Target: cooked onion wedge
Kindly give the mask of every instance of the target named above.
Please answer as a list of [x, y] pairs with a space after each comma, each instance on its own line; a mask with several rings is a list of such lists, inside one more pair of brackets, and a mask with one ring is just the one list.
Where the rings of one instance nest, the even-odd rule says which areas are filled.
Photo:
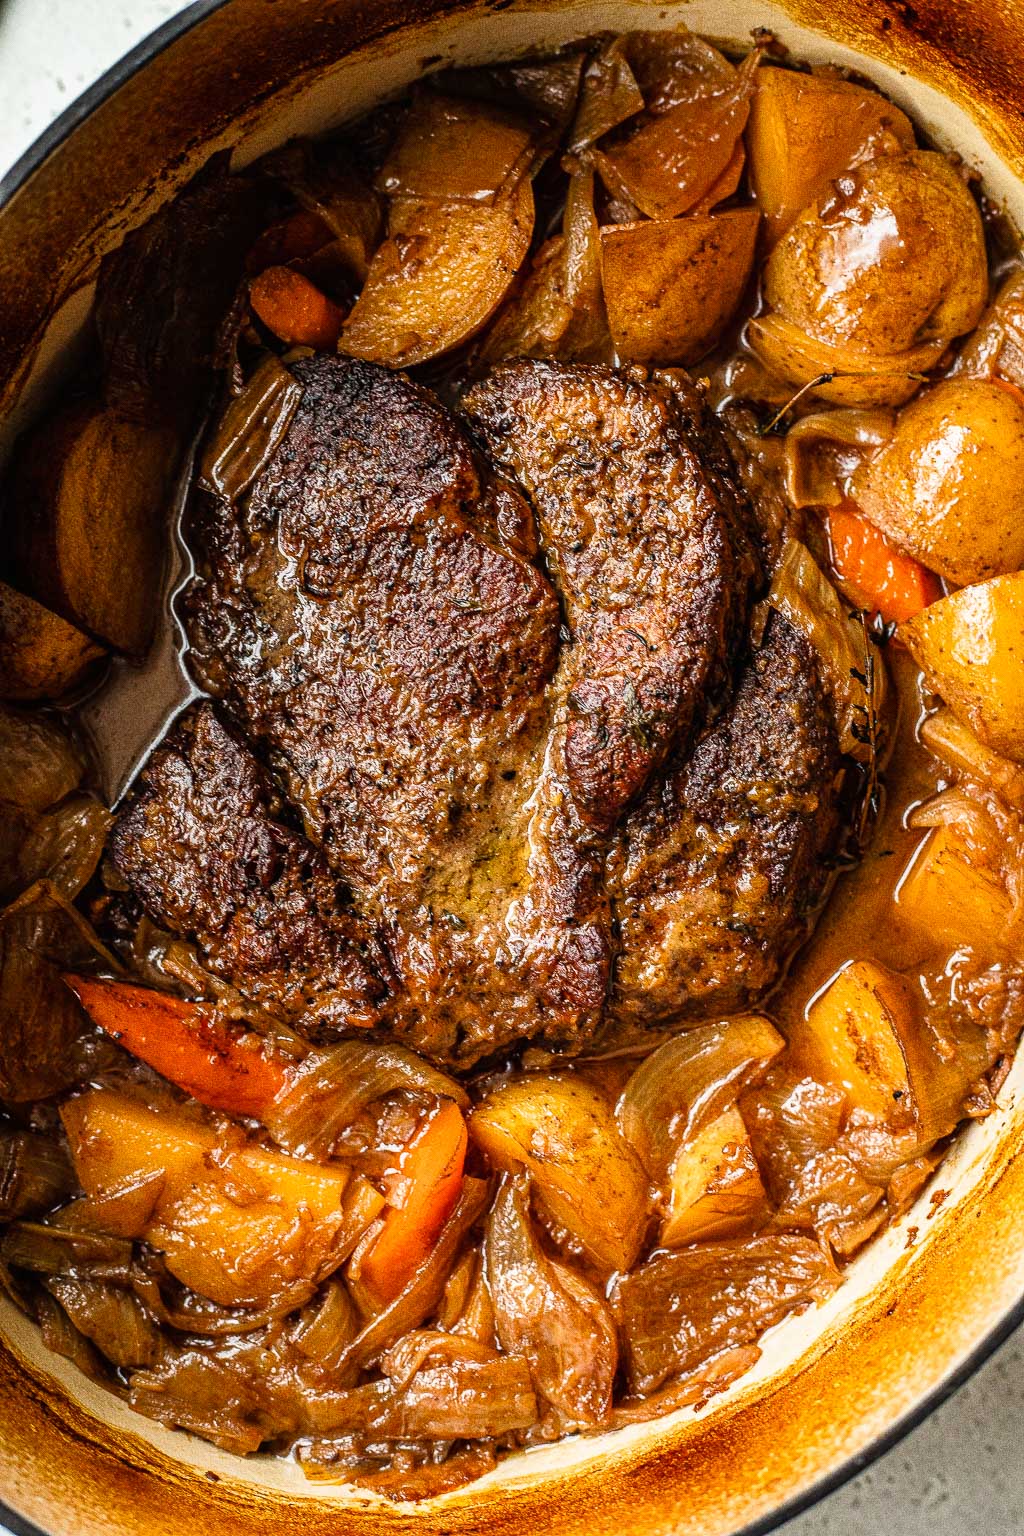
[[640, 211], [654, 219], [674, 218], [693, 208], [714, 187], [730, 165], [747, 120], [759, 53], [750, 53], [728, 83], [711, 86], [700, 95], [642, 124], [621, 144], [593, 152], [594, 161], [610, 192], [632, 202]]
[[59, 698], [77, 685], [89, 670], [105, 653], [102, 647], [51, 610], [5, 583], [0, 581], [0, 692], [4, 698], [23, 701]]
[[12, 479], [14, 567], [20, 585], [72, 624], [110, 647], [136, 656], [146, 650], [156, 620], [165, 546], [164, 516], [177, 445], [173, 432], [144, 426], [97, 404], [71, 405], [36, 428], [21, 446]]
[[563, 221], [563, 233], [542, 246], [524, 283], [491, 327], [482, 354], [488, 362], [512, 356], [555, 357], [565, 360], [602, 360], [610, 351], [602, 283], [600, 234], [594, 210], [594, 171], [584, 166], [571, 175]]
[[848, 347], [827, 343], [811, 336], [782, 315], [771, 313], [750, 320], [746, 336], [755, 354], [770, 371], [796, 387], [809, 386], [810, 394], [835, 404], [854, 407], [870, 407], [903, 404], [919, 389], [923, 375], [937, 363], [946, 347], [943, 341], [928, 342], [900, 354], [870, 355]]
[[748, 1013], [690, 1029], [663, 1044], [637, 1067], [627, 1082], [615, 1110], [619, 1129], [657, 1185], [666, 1181], [680, 1145], [692, 1145], [699, 1134], [729, 1108], [742, 1090], [760, 1079], [769, 1063], [782, 1051], [786, 1042], [766, 1017]]
[[407, 367], [449, 351], [475, 334], [491, 316], [504, 297], [529, 248], [534, 216], [532, 185], [524, 177], [508, 195], [491, 206], [471, 204], [444, 205], [421, 200], [397, 199], [392, 205], [388, 236], [375, 255], [364, 287], [343, 328], [339, 351], [396, 368]]
[[754, 208], [661, 221], [648, 220], [601, 229], [604, 292], [610, 331], [620, 361], [694, 364], [713, 347], [738, 304], [752, 270], [759, 218]]

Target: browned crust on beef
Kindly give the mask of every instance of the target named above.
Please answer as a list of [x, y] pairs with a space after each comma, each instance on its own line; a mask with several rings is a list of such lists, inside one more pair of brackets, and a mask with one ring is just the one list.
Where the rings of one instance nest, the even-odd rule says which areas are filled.
[[280, 805], [266, 774], [246, 748], [220, 722], [209, 704], [191, 709], [147, 763], [137, 788], [115, 824], [110, 846], [114, 864], [152, 918], [162, 926], [197, 942], [209, 967], [249, 999], [302, 1026], [310, 1037], [325, 1037], [375, 1021], [386, 995], [383, 958], [363, 920], [343, 909], [336, 882], [315, 848], [279, 820]]
[[490, 455], [523, 486], [537, 511], [542, 546], [563, 599], [573, 645], [566, 663], [565, 763], [569, 788], [581, 817], [598, 830], [609, 831], [677, 741], [684, 740], [722, 682], [743, 619], [754, 565], [744, 528], [748, 516], [725, 446], [692, 386], [632, 370], [521, 360], [501, 366], [470, 390], [463, 407]]
[[197, 499], [191, 526], [201, 572], [187, 602], [187, 621], [201, 678], [273, 766], [312, 839], [383, 936], [402, 989], [389, 1026], [428, 1056], [463, 1063], [532, 1036], [571, 1047], [593, 1031], [605, 996], [611, 949], [599, 865], [556, 806], [530, 842], [526, 804], [547, 774], [543, 797], [558, 790], [545, 756], [561, 617], [556, 594], [534, 561], [535, 523], [519, 492], [480, 465], [462, 428], [429, 392], [382, 367], [342, 358], [316, 357], [294, 365], [305, 394], [285, 438], [239, 509], [204, 493]]
[[621, 938], [611, 1010], [614, 1020], [644, 1026], [735, 1012], [771, 988], [820, 900], [827, 877], [825, 854], [836, 828], [836, 788], [839, 754], [831, 710], [808, 642], [779, 615], [772, 614], [761, 646], [742, 675], [733, 704], [698, 744], [690, 760], [675, 763], [643, 799], [623, 826], [609, 870], [609, 884]]

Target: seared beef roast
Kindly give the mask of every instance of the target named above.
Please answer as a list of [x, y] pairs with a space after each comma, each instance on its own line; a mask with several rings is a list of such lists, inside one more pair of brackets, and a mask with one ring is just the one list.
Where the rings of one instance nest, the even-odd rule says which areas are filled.
[[612, 1005], [616, 1019], [647, 1026], [677, 1019], [726, 1015], [748, 1005], [770, 987], [820, 898], [827, 875], [821, 856], [835, 824], [834, 782], [840, 766], [834, 721], [818, 678], [809, 642], [780, 615], [772, 612], [762, 642], [742, 673], [733, 703], [687, 758], [682, 754], [652, 786], [621, 827], [609, 866], [609, 885], [621, 936]]
[[198, 942], [210, 968], [255, 1002], [278, 1012], [312, 1037], [375, 1021], [386, 994], [387, 962], [365, 922], [342, 908], [337, 884], [318, 851], [279, 820], [280, 802], [264, 769], [218, 719], [209, 703], [191, 710], [148, 761], [132, 801], [115, 826], [110, 846], [113, 859], [143, 905], [170, 929]]
[[713, 691], [721, 685], [743, 619], [753, 566], [747, 541], [747, 512], [719, 437], [691, 387], [686, 405], [666, 381], [601, 367], [522, 360], [499, 367], [467, 395], [465, 406], [490, 455], [524, 487], [538, 516], [541, 543], [564, 604], [572, 643], [564, 665], [567, 708], [565, 758], [570, 790], [584, 820], [603, 831], [610, 829], [675, 741], [685, 737]]
[[[732, 709], [715, 725], [743, 651], [749, 595], [757, 574], [747, 501], [716, 423], [686, 377], [527, 361], [502, 366], [468, 392], [464, 426], [426, 389], [374, 365], [322, 354], [292, 365], [304, 392], [288, 430], [237, 505], [205, 488], [194, 497], [189, 533], [199, 569], [184, 606], [195, 670], [237, 733], [264, 761], [303, 824], [308, 842], [279, 826], [262, 772], [206, 706], [156, 755], [119, 826], [114, 852], [121, 871], [158, 922], [193, 936], [237, 986], [252, 963], [251, 995], [297, 1014], [307, 993], [320, 1031], [370, 1017], [429, 1057], [462, 1066], [526, 1039], [578, 1052], [610, 1015], [632, 1026], [730, 1006], [771, 982], [796, 932], [830, 826], [836, 757], [809, 648], [778, 620], [746, 672]], [[274, 877], [246, 864], [247, 837], [275, 848]], [[233, 755], [240, 791], [218, 760]], [[320, 1007], [316, 987], [346, 1003]]]

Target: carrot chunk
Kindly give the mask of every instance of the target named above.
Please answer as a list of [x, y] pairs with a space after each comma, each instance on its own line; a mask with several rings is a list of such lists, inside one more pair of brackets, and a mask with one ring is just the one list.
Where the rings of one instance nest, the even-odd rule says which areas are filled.
[[344, 312], [307, 278], [288, 266], [271, 266], [251, 280], [249, 288], [250, 302], [254, 313], [279, 339], [289, 345], [303, 345], [322, 350], [332, 350], [336, 347], [344, 319]]
[[897, 549], [848, 499], [828, 512], [828, 532], [832, 567], [837, 577], [848, 585], [887, 621], [901, 622], [912, 617], [943, 594], [938, 578], [922, 564]]
[[456, 1103], [444, 1100], [438, 1110], [430, 1117], [403, 1150], [397, 1171], [385, 1179], [390, 1204], [379, 1235], [360, 1262], [359, 1278], [374, 1299], [383, 1307], [400, 1293], [427, 1256], [458, 1199], [462, 1187], [467, 1138], [466, 1124]]
[[64, 977], [93, 1021], [127, 1050], [204, 1105], [228, 1113], [259, 1118], [285, 1083], [287, 1063], [274, 1053], [266, 1040], [243, 1025], [221, 1019], [209, 1003], [189, 1001], [139, 986], [69, 974]]

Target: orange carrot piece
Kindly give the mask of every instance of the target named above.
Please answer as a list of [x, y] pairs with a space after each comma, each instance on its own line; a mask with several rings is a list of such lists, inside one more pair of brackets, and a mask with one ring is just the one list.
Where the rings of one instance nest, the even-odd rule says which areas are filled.
[[254, 276], [271, 267], [310, 257], [332, 240], [331, 231], [318, 214], [310, 210], [301, 209], [288, 217], [271, 224], [258, 238], [250, 250], [246, 263], [248, 273]]
[[221, 1018], [209, 1003], [189, 1001], [139, 986], [66, 974], [64, 978], [94, 1022], [135, 1056], [204, 1105], [228, 1113], [259, 1118], [286, 1082], [287, 1062], [274, 1054], [266, 1039], [243, 1026]]
[[917, 561], [899, 550], [848, 499], [828, 512], [828, 532], [832, 567], [837, 577], [852, 587], [884, 620], [900, 622], [910, 618], [942, 596], [942, 589], [937, 576]]
[[402, 1151], [398, 1171], [385, 1179], [390, 1204], [380, 1234], [361, 1260], [358, 1278], [381, 1307], [393, 1300], [403, 1289], [429, 1253], [458, 1200], [463, 1182], [463, 1170], [467, 1144], [467, 1131], [463, 1115], [455, 1103], [446, 1099]]
[[344, 312], [307, 278], [288, 266], [271, 266], [251, 280], [249, 288], [250, 303], [255, 314], [279, 339], [289, 345], [303, 345], [322, 350], [332, 350], [336, 347], [344, 319]]

